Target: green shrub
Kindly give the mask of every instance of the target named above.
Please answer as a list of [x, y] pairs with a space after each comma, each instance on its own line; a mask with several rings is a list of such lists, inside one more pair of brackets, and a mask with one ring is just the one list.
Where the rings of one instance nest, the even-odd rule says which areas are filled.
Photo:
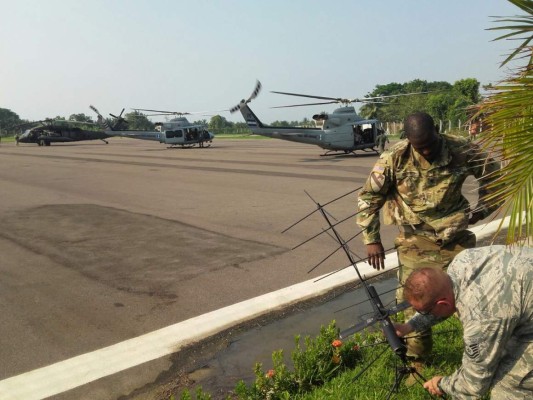
[[321, 327], [320, 334], [314, 339], [308, 336], [304, 340], [306, 346], [302, 346], [300, 336], [295, 337], [295, 348], [292, 352], [291, 357], [294, 371], [290, 371], [283, 361], [283, 350], [275, 351], [272, 356], [273, 368], [267, 371], [263, 370], [262, 364], [258, 363], [254, 368], [255, 376], [255, 382], [248, 387], [242, 380], [235, 389], [236, 398], [244, 400], [265, 399], [277, 400], [292, 398], [296, 395], [308, 392], [330, 380], [348, 369], [353, 368], [360, 359], [358, 345], [352, 340], [343, 342], [337, 339], [339, 335], [339, 330], [333, 320], [328, 327]]

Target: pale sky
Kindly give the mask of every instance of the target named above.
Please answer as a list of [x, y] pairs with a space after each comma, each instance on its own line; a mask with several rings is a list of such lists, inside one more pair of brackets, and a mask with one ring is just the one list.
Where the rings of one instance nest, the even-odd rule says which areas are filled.
[[[10, 109], [24, 119], [34, 120], [80, 113], [94, 116], [88, 106], [93, 103], [103, 114], [118, 113], [121, 109], [142, 108], [191, 112], [229, 109], [251, 93], [258, 78], [263, 83], [263, 92], [250, 104], [256, 114], [266, 123], [276, 120], [300, 120], [320, 111], [332, 112], [334, 105], [284, 109], [273, 109], [269, 107], [307, 102], [306, 99], [272, 94], [272, 90], [334, 97], [361, 98], [377, 85], [393, 82], [403, 83], [415, 79], [452, 82], [466, 78], [476, 78], [483, 84], [496, 83], [505, 77], [508, 70], [498, 66], [516, 43], [507, 41], [492, 42], [500, 33], [485, 30], [496, 25], [493, 17], [519, 15], [522, 11], [505, 0], [267, 0], [189, 0], [0, 0], [0, 107]], [[232, 122], [244, 122], [239, 114], [219, 113]], [[191, 119], [210, 119], [209, 115]]]

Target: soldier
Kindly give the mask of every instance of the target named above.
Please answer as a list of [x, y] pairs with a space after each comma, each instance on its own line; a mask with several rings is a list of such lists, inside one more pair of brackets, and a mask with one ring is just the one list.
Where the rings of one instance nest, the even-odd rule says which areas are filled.
[[379, 134], [376, 138], [376, 144], [378, 147], [378, 153], [381, 154], [384, 152], [386, 143], [390, 143], [388, 138], [384, 131], [380, 129], [379, 131], [380, 133]]
[[[381, 242], [379, 212], [383, 207], [385, 224], [396, 224], [400, 231], [395, 243], [400, 264], [398, 278], [402, 286], [412, 269], [429, 266], [445, 268], [457, 253], [466, 248], [475, 247], [475, 236], [467, 230], [468, 226], [488, 216], [497, 207], [484, 204], [483, 199], [489, 190], [485, 186], [491, 181], [486, 175], [498, 169], [498, 163], [479, 152], [477, 147], [464, 138], [437, 134], [433, 120], [427, 113], [414, 113], [407, 117], [404, 124], [407, 140], [401, 140], [380, 156], [359, 195], [357, 223], [363, 231], [363, 240], [367, 247], [368, 261], [376, 269], [384, 268], [384, 249]], [[422, 361], [430, 354], [432, 343], [430, 331], [407, 341], [408, 356]], [[468, 175], [473, 175], [480, 180], [478, 205], [470, 218], [469, 203], [461, 193], [461, 188]], [[397, 300], [403, 299], [401, 286], [397, 294]], [[406, 311], [406, 319], [413, 315]]]
[[435, 376], [423, 385], [431, 394], [441, 396], [443, 392], [457, 398], [480, 398], [492, 387], [491, 399], [533, 399], [533, 250], [529, 247], [509, 249], [504, 246], [489, 246], [462, 251], [452, 262], [445, 273], [439, 268], [424, 268], [414, 271], [407, 279], [404, 289], [405, 299], [419, 312], [406, 323], [395, 325], [398, 335], [403, 336], [412, 332], [424, 330], [457, 312], [463, 328], [464, 350], [461, 367], [449, 376]]

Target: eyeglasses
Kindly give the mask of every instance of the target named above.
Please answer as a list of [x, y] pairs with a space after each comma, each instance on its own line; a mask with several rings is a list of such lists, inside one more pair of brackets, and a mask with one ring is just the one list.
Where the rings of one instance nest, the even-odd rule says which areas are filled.
[[422, 311], [420, 310], [416, 310], [419, 314], [423, 315], [427, 315], [431, 314], [434, 309], [438, 304], [440, 300], [437, 300], [433, 302], [432, 306], [428, 309]]

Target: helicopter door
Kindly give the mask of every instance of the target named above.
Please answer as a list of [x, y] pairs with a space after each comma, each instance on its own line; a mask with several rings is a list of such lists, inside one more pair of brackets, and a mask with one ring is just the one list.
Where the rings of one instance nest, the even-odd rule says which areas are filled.
[[184, 134], [182, 130], [178, 128], [178, 130], [165, 131], [164, 133], [165, 137], [165, 143], [170, 144], [180, 144], [184, 142], [183, 138]]

